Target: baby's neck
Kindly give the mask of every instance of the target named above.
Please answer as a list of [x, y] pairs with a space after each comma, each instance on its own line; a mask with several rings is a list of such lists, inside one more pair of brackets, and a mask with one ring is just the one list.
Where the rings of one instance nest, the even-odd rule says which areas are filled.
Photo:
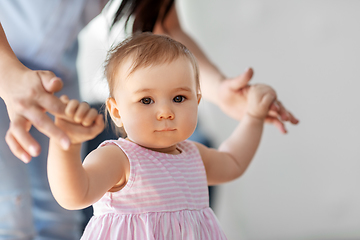
[[164, 148], [153, 148], [141, 145], [135, 142], [128, 138], [125, 139], [129, 141], [130, 141], [142, 147], [149, 149], [153, 151], [158, 152], [169, 154], [176, 155], [181, 154], [182, 151], [178, 148], [176, 144], [175, 145]]

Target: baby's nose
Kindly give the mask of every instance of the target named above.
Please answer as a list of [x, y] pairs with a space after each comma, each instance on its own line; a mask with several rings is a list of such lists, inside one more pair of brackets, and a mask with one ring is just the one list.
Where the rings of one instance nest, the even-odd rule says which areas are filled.
[[158, 118], [158, 120], [166, 119], [170, 119], [170, 120], [174, 119], [174, 115], [175, 116], [173, 111], [172, 111], [170, 107], [166, 106], [162, 106], [159, 110], [157, 118]]

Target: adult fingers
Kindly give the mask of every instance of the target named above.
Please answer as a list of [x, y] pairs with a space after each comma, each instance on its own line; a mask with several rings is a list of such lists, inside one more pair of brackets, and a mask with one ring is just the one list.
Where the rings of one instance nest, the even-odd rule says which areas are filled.
[[10, 130], [8, 130], [5, 137], [5, 140], [9, 147], [11, 151], [14, 155], [25, 163], [29, 163], [31, 160], [31, 156], [28, 152], [23, 149], [21, 145], [17, 142], [15, 138], [12, 134]]
[[267, 116], [265, 120], [265, 122], [269, 123], [273, 125], [277, 128], [278, 128], [279, 131], [284, 134], [287, 133], [287, 129], [285, 128], [285, 124], [277, 118], [275, 117]]
[[254, 73], [252, 68], [248, 68], [244, 73], [234, 78], [228, 80], [230, 88], [236, 91], [237, 90], [239, 90], [247, 86], [253, 75], [253, 73]]
[[280, 116], [279, 115], [278, 111], [275, 111], [271, 109], [270, 110], [268, 113], [269, 118], [270, 117], [274, 117], [279, 119]]
[[17, 117], [17, 118], [13, 120], [10, 124], [9, 129], [7, 132], [5, 139], [10, 149], [16, 157], [20, 159], [25, 162], [29, 162], [31, 160], [31, 156], [35, 157], [40, 154], [41, 148], [37, 141], [32, 137], [28, 131], [29, 129], [29, 123], [25, 118], [21, 117]]
[[64, 150], [68, 149], [70, 144], [70, 140], [66, 134], [60, 129], [59, 129], [45, 112], [40, 109], [36, 107], [32, 107], [30, 110], [25, 113], [24, 117], [30, 121], [38, 130], [50, 138], [54, 139], [60, 143]]
[[64, 116], [65, 114], [65, 112], [66, 104], [62, 102], [59, 98], [53, 95], [48, 93], [44, 93], [39, 95], [37, 101], [40, 106], [46, 111], [54, 115], [59, 115]]
[[299, 120], [295, 117], [294, 117], [292, 113], [288, 112], [289, 116], [289, 121], [294, 124], [298, 124], [299, 122]]
[[280, 109], [280, 107], [277, 103], [277, 101], [274, 101], [270, 106], [270, 110], [276, 112], [278, 112]]
[[278, 101], [278, 105], [280, 106], [279, 114], [280, 114], [282, 120], [286, 121], [290, 121], [291, 123], [296, 124], [300, 121], [294, 117], [282, 104], [282, 103]]
[[289, 120], [289, 116], [286, 110], [280, 101], [277, 101], [278, 107], [279, 105], [279, 110], [278, 112], [280, 116], [283, 121], [287, 121]]
[[47, 92], [52, 93], [57, 92], [61, 90], [63, 86], [63, 81], [52, 72], [50, 71], [37, 71], [37, 73], [41, 81], [44, 88]]
[[50, 71], [36, 71], [36, 75], [38, 79], [40, 79], [43, 89], [39, 88], [33, 92], [32, 96], [30, 96], [32, 101], [34, 101], [41, 107], [46, 111], [47, 111], [54, 115], [64, 115], [65, 105], [60, 99], [53, 95], [53, 93], [61, 90], [63, 86], [63, 83], [60, 78], [56, 77], [54, 73]]
[[284, 121], [288, 121], [292, 123], [292, 124], [296, 124], [300, 122], [299, 121], [296, 117], [294, 117], [292, 113], [287, 110], [282, 104], [281, 102], [276, 100], [271, 106], [270, 109], [269, 115], [279, 117]]

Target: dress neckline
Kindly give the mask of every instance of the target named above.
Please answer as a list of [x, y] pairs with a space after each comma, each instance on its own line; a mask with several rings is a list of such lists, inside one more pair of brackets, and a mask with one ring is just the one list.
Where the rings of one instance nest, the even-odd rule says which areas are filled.
[[118, 140], [122, 142], [126, 143], [142, 150], [143, 151], [145, 151], [151, 153], [155, 155], [161, 155], [173, 158], [182, 157], [185, 153], [185, 151], [182, 142], [176, 144], [176, 149], [181, 153], [177, 154], [173, 154], [161, 152], [156, 151], [149, 149], [129, 140], [125, 139], [120, 137]]

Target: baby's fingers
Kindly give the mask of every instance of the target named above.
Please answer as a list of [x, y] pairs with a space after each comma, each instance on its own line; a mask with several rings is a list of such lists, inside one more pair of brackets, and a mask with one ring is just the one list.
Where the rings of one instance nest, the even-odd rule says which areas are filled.
[[67, 95], [62, 95], [59, 99], [65, 104], [66, 104], [70, 101]]
[[77, 123], [82, 123], [84, 118], [85, 118], [90, 109], [90, 107], [88, 103], [84, 102], [81, 102], [83, 103], [80, 103], [77, 109], [74, 117], [74, 121]]
[[87, 127], [91, 126], [94, 122], [95, 121], [96, 121], [98, 114], [97, 110], [93, 108], [89, 109], [89, 110], [85, 116], [82, 121], [82, 125], [86, 127]]
[[105, 125], [103, 117], [101, 114], [97, 114], [97, 115], [94, 121], [94, 124], [87, 128], [88, 133], [91, 137], [91, 139], [101, 133], [104, 129]]
[[68, 101], [65, 111], [66, 116], [71, 118], [72, 119], [73, 119], [76, 113], [80, 103], [75, 99], [71, 99], [73, 100]]
[[263, 97], [261, 101], [264, 107], [265, 105], [267, 108], [267, 110], [270, 110], [270, 106], [276, 101], [276, 96], [275, 94], [267, 93], [263, 96]]
[[104, 129], [105, 125], [104, 123], [103, 116], [100, 114], [98, 114], [94, 120], [94, 124], [93, 124], [90, 126], [82, 129], [85, 131], [83, 132], [85, 136], [88, 136], [87, 139], [92, 139], [96, 136], [100, 134]]
[[98, 114], [96, 118], [93, 131], [97, 134], [100, 134], [104, 129], [105, 125], [103, 117], [101, 114]]

